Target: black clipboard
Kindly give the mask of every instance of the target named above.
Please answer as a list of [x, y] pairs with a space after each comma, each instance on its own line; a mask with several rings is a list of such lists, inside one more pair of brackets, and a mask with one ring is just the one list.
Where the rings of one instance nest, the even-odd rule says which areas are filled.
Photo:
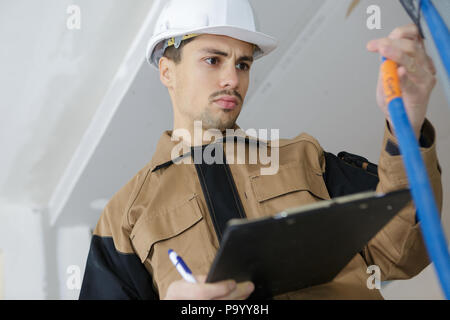
[[332, 280], [346, 265], [411, 199], [409, 189], [404, 189], [385, 194], [378, 194], [374, 192], [365, 192], [318, 202], [314, 204], [288, 209], [274, 216], [251, 220], [243, 219], [233, 219], [229, 221], [219, 248], [208, 275], [206, 282], [214, 282], [233, 278], [237, 282], [249, 280], [254, 281], [255, 289], [249, 299], [267, 299], [276, 295], [328, 282]]

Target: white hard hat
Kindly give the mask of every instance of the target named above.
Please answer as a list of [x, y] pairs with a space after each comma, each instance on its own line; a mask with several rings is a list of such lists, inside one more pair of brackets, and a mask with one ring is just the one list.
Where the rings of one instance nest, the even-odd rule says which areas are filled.
[[148, 62], [157, 69], [159, 68], [159, 61], [168, 45], [167, 39], [171, 41], [169, 45], [174, 44], [177, 49], [180, 44], [181, 40], [200, 34], [211, 34], [228, 36], [240, 40], [256, 45], [257, 49], [254, 54], [254, 60], [266, 55], [272, 51], [277, 47], [277, 39], [256, 31], [255, 21], [252, 8], [248, 0], [168, 0], [157, 21], [152, 37], [149, 42], [147, 49], [146, 56]]

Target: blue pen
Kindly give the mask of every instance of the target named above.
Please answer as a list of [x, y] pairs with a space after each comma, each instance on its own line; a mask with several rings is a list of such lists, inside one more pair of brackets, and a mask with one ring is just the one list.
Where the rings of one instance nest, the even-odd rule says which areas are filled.
[[177, 253], [171, 249], [169, 249], [168, 253], [170, 259], [176, 268], [177, 270], [183, 278], [185, 280], [191, 283], [197, 283], [191, 271], [181, 257], [177, 255]]

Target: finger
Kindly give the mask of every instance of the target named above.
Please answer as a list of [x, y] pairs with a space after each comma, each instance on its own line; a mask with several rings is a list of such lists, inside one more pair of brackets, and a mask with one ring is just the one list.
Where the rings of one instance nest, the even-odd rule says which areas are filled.
[[420, 38], [420, 33], [418, 27], [413, 23], [407, 25], [395, 28], [389, 35], [388, 38], [393, 39], [400, 39], [404, 38], [406, 39], [415, 40]]
[[387, 50], [395, 49], [396, 53], [402, 53], [407, 54], [411, 56], [419, 56], [425, 52], [420, 49], [417, 41], [415, 41], [408, 39], [395, 39], [384, 38], [380, 39], [369, 41], [367, 48], [371, 51], [378, 52], [382, 54]]
[[[389, 34], [387, 38], [393, 40], [405, 39], [410, 40], [417, 41], [422, 40], [420, 36], [419, 30], [415, 24], [409, 24], [404, 26], [395, 29]], [[374, 40], [370, 41], [367, 47], [368, 47], [369, 51], [375, 51], [375, 48], [371, 49], [370, 50], [371, 45], [369, 45], [372, 41], [376, 41], [378, 40]], [[422, 42], [422, 46], [423, 48], [423, 44]], [[380, 40], [382, 39], [377, 39]]]
[[[425, 48], [421, 46], [419, 41], [414, 41], [407, 39], [398, 39], [393, 41], [389, 44], [395, 48], [395, 52], [398, 58], [397, 62], [405, 67], [408, 72], [408, 74], [414, 77], [419, 77], [435, 75], [436, 71], [434, 64], [432, 60], [426, 53]], [[416, 69], [420, 69], [417, 72]]]
[[417, 87], [415, 83], [411, 81], [411, 80], [405, 67], [401, 66], [397, 70], [399, 78], [402, 91], [408, 91], [410, 92], [417, 89]]
[[[214, 299], [218, 297], [225, 296], [231, 293], [235, 289], [237, 284], [234, 280], [230, 280], [222, 281], [214, 283], [191, 283], [184, 280], [179, 280], [170, 284], [165, 299], [170, 300], [209, 300]], [[207, 277], [201, 276], [195, 277], [201, 281]]]
[[438, 73], [437, 72], [434, 62], [431, 57], [427, 55], [426, 58], [428, 62], [428, 66], [430, 71], [433, 76], [434, 76]]
[[219, 297], [225, 296], [229, 294], [236, 289], [237, 283], [233, 280], [227, 280], [213, 283], [199, 283], [195, 284], [192, 290], [192, 294], [195, 299], [199, 299], [206, 300], [215, 299]]
[[395, 62], [400, 66], [404, 66], [406, 69], [409, 75], [417, 80], [423, 77], [431, 75], [431, 71], [427, 70], [428, 66], [428, 61], [423, 50], [418, 49], [417, 44], [413, 41], [405, 39], [392, 40], [385, 38], [376, 42], [376, 44], [378, 51], [381, 55]]
[[423, 38], [420, 38], [418, 42], [421, 49], [423, 50], [424, 58], [426, 64], [426, 68], [434, 77], [437, 73], [434, 62], [431, 57], [427, 54], [425, 45], [424, 40]]
[[420, 47], [424, 49], [425, 51], [425, 46], [424, 39], [420, 37], [418, 40]]
[[195, 275], [194, 277], [197, 281], [199, 283], [205, 283], [206, 281], [207, 276], [205, 275]]
[[179, 280], [172, 282], [168, 288], [166, 295], [164, 299], [167, 300], [188, 300], [193, 299], [193, 291], [195, 291], [197, 286], [196, 284], [190, 283], [184, 280]]
[[250, 281], [246, 281], [244, 282], [238, 283], [235, 289], [227, 295], [218, 298], [218, 300], [243, 300], [247, 298], [253, 292], [255, 287], [253, 283]]
[[371, 40], [367, 45], [367, 50], [374, 52], [378, 52], [383, 55], [391, 53], [392, 54], [404, 54], [419, 58], [425, 60], [425, 54], [424, 50], [420, 48], [418, 41], [414, 41], [409, 39], [398, 39], [380, 38], [382, 39]]

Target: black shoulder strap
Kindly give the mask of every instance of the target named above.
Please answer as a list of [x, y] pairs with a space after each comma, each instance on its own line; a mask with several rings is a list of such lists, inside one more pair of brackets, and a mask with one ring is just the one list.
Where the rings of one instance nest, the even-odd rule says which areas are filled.
[[340, 152], [337, 157], [331, 153], [325, 152], [326, 169], [323, 177], [330, 196], [332, 198], [370, 190], [375, 190], [379, 180], [377, 170], [377, 165], [371, 163], [366, 159], [360, 156], [345, 152]]

